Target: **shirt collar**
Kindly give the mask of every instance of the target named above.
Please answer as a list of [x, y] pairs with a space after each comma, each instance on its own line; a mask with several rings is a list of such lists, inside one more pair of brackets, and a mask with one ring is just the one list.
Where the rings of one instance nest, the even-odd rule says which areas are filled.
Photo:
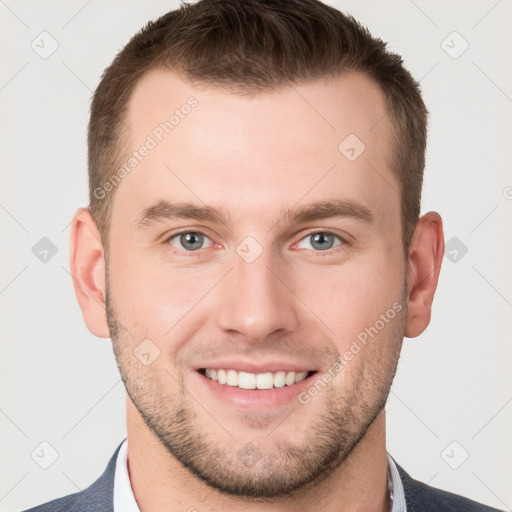
[[405, 497], [405, 495], [402, 482], [395, 463], [392, 457], [387, 452], [388, 466], [389, 472], [391, 477], [392, 489], [391, 493], [392, 497], [392, 505], [391, 512], [407, 512]]
[[131, 486], [128, 472], [127, 459], [127, 439], [125, 439], [121, 446], [117, 457], [114, 480], [114, 485], [113, 508], [114, 512], [140, 512], [140, 510], [135, 499]]

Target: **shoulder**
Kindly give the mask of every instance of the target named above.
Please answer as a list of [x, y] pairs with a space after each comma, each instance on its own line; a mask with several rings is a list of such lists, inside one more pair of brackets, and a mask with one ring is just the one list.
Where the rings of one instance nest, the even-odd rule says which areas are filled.
[[73, 509], [80, 494], [82, 494], [84, 491], [68, 495], [37, 506], [26, 510], [23, 512], [49, 512], [58, 510], [60, 512], [64, 512]]
[[51, 501], [26, 510], [23, 512], [54, 512], [58, 510], [60, 512], [85, 512], [89, 511], [94, 512], [99, 510], [106, 511], [113, 511], [113, 498], [115, 467], [118, 453], [122, 444], [122, 441], [115, 451], [102, 475], [88, 487], [82, 491], [64, 496]]
[[403, 485], [407, 509], [407, 512], [500, 512], [499, 510], [474, 501], [459, 495], [435, 488], [414, 479], [408, 475], [408, 473], [395, 462]]

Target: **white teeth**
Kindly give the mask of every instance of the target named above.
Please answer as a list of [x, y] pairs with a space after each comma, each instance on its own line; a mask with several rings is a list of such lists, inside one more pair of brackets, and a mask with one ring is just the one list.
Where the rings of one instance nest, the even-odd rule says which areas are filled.
[[285, 380], [285, 384], [287, 385], [291, 385], [294, 383], [296, 374], [294, 373], [296, 372], [288, 372], [286, 375]]
[[241, 372], [239, 372], [238, 377], [238, 386], [243, 389], [255, 389], [256, 387], [256, 375], [251, 373]]
[[273, 387], [281, 387], [299, 382], [306, 378], [309, 372], [287, 372], [283, 371], [273, 372], [268, 372], [256, 374], [245, 372], [239, 372], [233, 369], [205, 369], [205, 376], [222, 384], [226, 384], [230, 386], [237, 387], [244, 389], [270, 389]]
[[231, 386], [238, 386], [239, 384], [238, 372], [234, 371], [236, 370], [229, 369], [226, 373], [227, 373], [227, 379], [226, 383]]
[[271, 372], [267, 372], [269, 373], [257, 374], [256, 379], [256, 385], [258, 389], [271, 389], [273, 386], [273, 375]]
[[303, 372], [297, 372], [296, 376], [295, 377], [295, 382], [298, 382], [305, 379], [308, 374], [309, 373], [305, 371]]
[[283, 371], [279, 371], [274, 374], [274, 387], [281, 387], [285, 386], [286, 382], [285, 380], [286, 374], [287, 373]]

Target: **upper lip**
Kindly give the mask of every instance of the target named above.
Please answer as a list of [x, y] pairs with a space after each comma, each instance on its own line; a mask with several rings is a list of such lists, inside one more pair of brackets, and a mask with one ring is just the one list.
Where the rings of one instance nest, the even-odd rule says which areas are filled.
[[239, 372], [244, 372], [257, 374], [262, 373], [284, 371], [290, 372], [315, 371], [311, 366], [306, 364], [280, 361], [269, 361], [265, 363], [259, 363], [237, 360], [220, 360], [207, 363], [197, 368], [197, 370], [204, 369], [232, 369]]

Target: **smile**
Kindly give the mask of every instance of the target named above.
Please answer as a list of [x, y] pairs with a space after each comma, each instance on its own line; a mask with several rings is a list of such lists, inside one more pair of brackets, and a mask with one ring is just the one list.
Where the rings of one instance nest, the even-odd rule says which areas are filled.
[[220, 384], [250, 390], [256, 389], [263, 390], [293, 385], [305, 379], [308, 375], [314, 373], [305, 371], [298, 372], [290, 371], [283, 371], [259, 373], [252, 373], [234, 370], [235, 369], [211, 369], [207, 368], [200, 371], [204, 376]]

